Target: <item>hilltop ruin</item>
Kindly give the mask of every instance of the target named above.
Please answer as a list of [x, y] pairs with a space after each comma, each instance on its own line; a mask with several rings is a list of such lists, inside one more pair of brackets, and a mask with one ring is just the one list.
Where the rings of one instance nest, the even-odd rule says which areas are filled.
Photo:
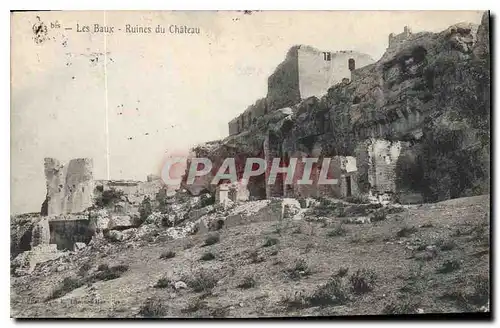
[[[295, 183], [286, 186], [280, 178], [274, 186], [265, 186], [263, 177], [255, 177], [249, 181], [250, 199], [263, 199], [273, 197], [344, 197], [364, 195], [374, 200], [388, 200], [406, 203], [442, 200], [450, 198], [485, 193], [489, 191], [489, 63], [487, 44], [488, 13], [485, 13], [480, 27], [467, 23], [458, 23], [439, 33], [422, 32], [414, 34], [408, 26], [398, 35], [391, 34], [386, 52], [376, 63], [366, 55], [349, 51], [323, 52], [308, 46], [296, 46], [289, 50], [284, 61], [268, 79], [268, 94], [228, 123], [229, 136], [222, 140], [193, 148], [196, 157], [208, 157], [215, 163], [232, 156], [243, 160], [249, 157], [262, 157], [269, 163], [273, 158], [280, 157], [285, 167], [291, 158], [314, 157], [335, 157], [340, 186], [333, 188], [321, 186], [305, 188]], [[349, 161], [355, 169], [348, 172], [341, 165]], [[311, 177], [316, 177], [321, 167], [315, 166]], [[212, 191], [212, 187], [207, 184], [206, 189]]]

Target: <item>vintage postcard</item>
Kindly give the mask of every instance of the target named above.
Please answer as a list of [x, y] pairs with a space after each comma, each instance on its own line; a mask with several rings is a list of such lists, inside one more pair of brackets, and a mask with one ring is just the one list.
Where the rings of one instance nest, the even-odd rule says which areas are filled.
[[10, 235], [11, 317], [18, 318], [175, 318], [364, 317], [490, 317], [490, 141], [491, 131], [490, 12], [478, 11], [245, 11], [44, 11], [11, 12], [11, 202]]

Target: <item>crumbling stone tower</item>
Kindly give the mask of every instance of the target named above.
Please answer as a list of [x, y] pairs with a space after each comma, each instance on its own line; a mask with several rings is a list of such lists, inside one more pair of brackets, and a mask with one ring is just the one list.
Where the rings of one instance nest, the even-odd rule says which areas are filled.
[[93, 204], [92, 198], [94, 186], [93, 177], [93, 164], [92, 159], [84, 158], [73, 159], [68, 164], [64, 165], [54, 158], [45, 158], [44, 163], [47, 191], [46, 199], [42, 205], [41, 215], [55, 215], [81, 212], [89, 207]]

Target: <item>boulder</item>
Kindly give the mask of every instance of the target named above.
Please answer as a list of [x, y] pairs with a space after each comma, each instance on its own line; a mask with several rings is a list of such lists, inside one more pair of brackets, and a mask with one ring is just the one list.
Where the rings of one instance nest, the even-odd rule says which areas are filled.
[[197, 224], [194, 222], [187, 222], [185, 225], [177, 227], [172, 227], [167, 229], [166, 232], [167, 236], [171, 237], [173, 239], [185, 238], [185, 237], [194, 233], [196, 233], [195, 232], [197, 228]]
[[295, 199], [291, 198], [284, 198], [282, 202], [282, 208], [283, 212], [282, 213], [282, 218], [284, 219], [288, 219], [293, 217], [299, 213], [301, 209], [301, 205], [299, 201]]
[[11, 267], [15, 268], [15, 274], [19, 276], [24, 275], [31, 274], [35, 268], [37, 264], [39, 264], [54, 260], [64, 255], [64, 253], [57, 250], [57, 244], [42, 244], [36, 246], [31, 250], [22, 253], [13, 259], [11, 263]]
[[371, 223], [371, 221], [370, 217], [368, 217], [362, 216], [364, 217], [349, 217], [345, 218], [342, 220], [344, 223], [351, 224], [364, 224]]
[[73, 247], [73, 251], [78, 251], [84, 249], [87, 245], [84, 243], [80, 242], [76, 242]]
[[140, 239], [144, 237], [144, 236], [148, 236], [152, 234], [152, 233], [156, 233], [160, 231], [159, 227], [154, 224], [143, 224], [136, 230], [135, 237]]
[[134, 218], [128, 215], [121, 215], [117, 216], [112, 216], [109, 221], [107, 229], [120, 229], [134, 227], [136, 224]]
[[154, 212], [150, 214], [143, 223], [143, 225], [155, 225], [159, 227], [162, 226], [162, 223], [166, 215], [161, 213], [162, 212]]
[[132, 237], [136, 236], [137, 230], [136, 228], [130, 228], [132, 229], [121, 230], [123, 231], [113, 230], [109, 230], [105, 233], [105, 237], [111, 241], [115, 242], [119, 242], [131, 239]]
[[188, 218], [192, 221], [196, 220], [214, 211], [215, 210], [214, 205], [209, 205], [199, 209], [195, 209], [191, 210], [188, 214]]
[[106, 231], [104, 235], [107, 239], [113, 242], [117, 242], [122, 241], [124, 240], [124, 236], [122, 232], [115, 230], [108, 230], [110, 231]]
[[177, 290], [181, 289], [185, 289], [187, 288], [187, 284], [185, 282], [181, 281], [178, 281], [174, 283], [174, 288]]
[[250, 201], [235, 207], [226, 218], [224, 222], [224, 228], [228, 228], [239, 225], [267, 221], [278, 221], [282, 219], [283, 215], [283, 206], [282, 199], [274, 199], [270, 200]]

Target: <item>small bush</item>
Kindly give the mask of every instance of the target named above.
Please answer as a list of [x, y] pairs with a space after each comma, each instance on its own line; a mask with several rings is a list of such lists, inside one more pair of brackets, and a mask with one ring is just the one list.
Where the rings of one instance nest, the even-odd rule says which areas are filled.
[[125, 272], [129, 269], [128, 265], [116, 265], [118, 266], [108, 267], [101, 271], [99, 271], [94, 275], [93, 280], [96, 281], [106, 281], [116, 279], [122, 276], [124, 272]]
[[452, 234], [451, 233], [451, 237], [459, 237], [465, 235], [469, 234], [468, 233], [464, 231], [459, 228], [456, 228]]
[[211, 291], [211, 289], [215, 287], [218, 281], [213, 273], [203, 271], [198, 271], [193, 277], [183, 280], [187, 281], [187, 285], [196, 292], [206, 292]]
[[148, 299], [146, 301], [141, 308], [139, 314], [145, 317], [149, 317], [154, 318], [166, 316], [168, 310], [167, 306], [163, 304], [162, 300], [159, 298], [156, 297]]
[[172, 251], [168, 251], [166, 252], [165, 252], [160, 255], [160, 259], [168, 259], [172, 258], [176, 256], [176, 253]]
[[412, 314], [417, 313], [417, 310], [420, 304], [411, 299], [407, 297], [405, 297], [405, 298], [390, 302], [390, 303], [386, 304], [383, 310], [383, 314], [393, 315], [402, 314]]
[[200, 260], [207, 261], [209, 261], [215, 259], [215, 255], [211, 252], [206, 252], [201, 256]]
[[211, 310], [210, 312], [210, 316], [214, 318], [224, 318], [228, 315], [230, 310], [229, 307], [218, 307], [216, 308]]
[[313, 306], [338, 305], [346, 304], [350, 299], [348, 291], [346, 287], [343, 283], [340, 277], [332, 277], [326, 284], [321, 286], [315, 290], [309, 299], [309, 303]]
[[276, 238], [270, 237], [267, 237], [265, 243], [264, 241], [263, 247], [269, 247], [277, 244], [280, 241]]
[[349, 268], [343, 267], [339, 268], [339, 269], [336, 275], [336, 276], [341, 277], [343, 277], [347, 275]]
[[344, 228], [342, 224], [338, 224], [336, 227], [329, 231], [328, 231], [327, 235], [328, 237], [332, 237], [345, 236], [346, 235], [348, 231]]
[[467, 293], [462, 289], [457, 289], [448, 291], [440, 297], [453, 301], [463, 308], [466, 312], [474, 312], [479, 310], [483, 306], [487, 305], [490, 297], [489, 280], [487, 276], [480, 275], [473, 278], [470, 282], [472, 286], [472, 292]]
[[474, 304], [480, 306], [485, 305], [489, 301], [490, 293], [490, 287], [489, 280], [488, 276], [481, 275], [476, 277], [472, 280], [473, 291], [468, 297], [469, 301]]
[[217, 234], [212, 234], [206, 238], [203, 246], [209, 246], [218, 243], [220, 240], [220, 236]]
[[207, 307], [207, 302], [202, 298], [204, 297], [197, 297], [195, 298], [190, 300], [186, 308], [182, 309], [181, 311], [184, 313], [193, 313], [198, 311]]
[[121, 190], [112, 189], [108, 189], [99, 194], [98, 195], [95, 200], [95, 203], [97, 207], [105, 207], [113, 205], [121, 200], [121, 198], [124, 194], [125, 193]]
[[403, 228], [397, 232], [396, 236], [400, 238], [403, 237], [408, 237], [413, 234], [417, 232], [418, 230], [417, 228], [413, 227], [405, 227]]
[[217, 230], [216, 231], [223, 229], [225, 221], [222, 219], [220, 219], [215, 222], [214, 223], [213, 230]]
[[349, 279], [353, 292], [357, 294], [363, 294], [371, 291], [374, 289], [376, 282], [376, 275], [374, 271], [370, 269], [364, 269], [360, 270], [357, 270], [357, 272], [351, 275]]
[[49, 298], [49, 300], [51, 299], [55, 299], [61, 297], [78, 288], [84, 285], [84, 281], [78, 278], [72, 277], [66, 277], [59, 286], [54, 289]]
[[437, 243], [437, 245], [441, 251], [448, 251], [454, 249], [457, 245], [455, 241], [453, 240], [439, 240]]
[[79, 269], [79, 274], [80, 276], [84, 276], [92, 267], [92, 265], [88, 262], [84, 263]]
[[259, 254], [258, 250], [253, 250], [251, 251], [250, 251], [247, 258], [249, 259], [251, 263], [260, 263], [265, 261], [265, 260], [263, 256]]
[[305, 308], [310, 306], [308, 296], [302, 291], [296, 291], [292, 293], [287, 293], [286, 295], [282, 297], [281, 302], [281, 303], [285, 305], [290, 309], [298, 309]]
[[307, 243], [304, 249], [304, 253], [308, 253], [312, 250], [314, 249], [315, 245], [314, 243]]
[[370, 218], [371, 222], [376, 222], [383, 221], [387, 219], [387, 216], [385, 212], [383, 211], [376, 211]]
[[140, 222], [138, 223], [142, 224], [148, 217], [148, 216], [152, 214], [152, 206], [150, 198], [147, 195], [140, 204], [139, 207], [139, 216]]
[[301, 278], [302, 277], [310, 275], [312, 273], [307, 263], [304, 259], [300, 259], [296, 261], [295, 261], [294, 265], [290, 268], [286, 269], [285, 272], [291, 279], [296, 280]]
[[447, 260], [447, 261], [443, 263], [441, 267], [436, 270], [440, 273], [449, 273], [454, 271], [460, 269], [461, 266], [459, 261], [457, 260]]
[[321, 198], [317, 200], [319, 200], [319, 204], [310, 210], [310, 214], [315, 217], [328, 217], [334, 215], [338, 216], [342, 216], [344, 208], [342, 203], [335, 203], [328, 199], [324, 198]]
[[214, 194], [209, 197], [206, 197], [202, 198], [200, 204], [201, 208], [211, 205], [215, 204], [215, 194]]
[[170, 286], [171, 286], [172, 282], [168, 277], [163, 277], [158, 280], [154, 287], [157, 288], [166, 288]]
[[187, 242], [183, 247], [184, 250], [190, 249], [194, 247], [194, 244], [191, 242]]
[[243, 289], [247, 289], [255, 287], [256, 283], [255, 279], [251, 276], [246, 276], [248, 277], [243, 278], [242, 282], [236, 287]]
[[104, 271], [109, 269], [109, 268], [108, 264], [100, 264], [97, 269], [99, 271]]

